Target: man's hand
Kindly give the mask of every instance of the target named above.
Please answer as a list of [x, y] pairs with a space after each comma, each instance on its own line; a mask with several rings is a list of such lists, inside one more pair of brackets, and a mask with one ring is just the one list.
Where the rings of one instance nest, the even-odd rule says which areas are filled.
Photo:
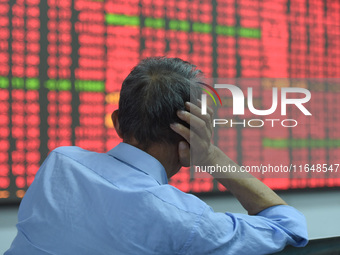
[[214, 161], [216, 148], [211, 142], [212, 132], [212, 122], [213, 110], [209, 107], [206, 115], [201, 115], [201, 109], [197, 106], [187, 101], [185, 104], [187, 111], [178, 111], [177, 115], [180, 119], [184, 121], [190, 125], [190, 129], [181, 124], [177, 123], [171, 124], [171, 128], [177, 133], [182, 136], [186, 140], [180, 142], [178, 150], [180, 161], [183, 166], [189, 166], [193, 164], [201, 166], [210, 164]]
[[[188, 166], [192, 164], [199, 166], [218, 165], [230, 165], [236, 167], [239, 171], [228, 173], [219, 173], [215, 172], [211, 174], [234, 195], [248, 212], [250, 214], [255, 214], [271, 206], [278, 205], [287, 205], [279, 196], [263, 183], [248, 173], [240, 171], [240, 167], [235, 163], [217, 147], [211, 143], [212, 127], [212, 111], [210, 108], [207, 115], [201, 115], [200, 108], [192, 103], [186, 103], [186, 109], [189, 111], [182, 111], [178, 112], [179, 118], [190, 124], [190, 130], [181, 124], [172, 124], [171, 127], [174, 131], [182, 136], [186, 140], [179, 143], [179, 155], [180, 161], [183, 166]], [[191, 163], [190, 161], [191, 154]]]

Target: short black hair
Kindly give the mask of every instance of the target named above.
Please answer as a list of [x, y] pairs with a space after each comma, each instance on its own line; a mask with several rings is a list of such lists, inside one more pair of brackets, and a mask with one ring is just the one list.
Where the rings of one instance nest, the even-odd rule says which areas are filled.
[[152, 143], [161, 143], [159, 142], [174, 143], [182, 139], [178, 134], [171, 130], [170, 124], [176, 122], [184, 124], [176, 115], [177, 110], [185, 110], [185, 102], [192, 100], [196, 104], [200, 89], [198, 83], [201, 81], [202, 73], [196, 66], [189, 63], [178, 58], [156, 57], [151, 57], [143, 60], [136, 66], [132, 70], [123, 82], [120, 94], [118, 118], [120, 130], [124, 140], [128, 140], [133, 137], [136, 139], [139, 144], [146, 148]]

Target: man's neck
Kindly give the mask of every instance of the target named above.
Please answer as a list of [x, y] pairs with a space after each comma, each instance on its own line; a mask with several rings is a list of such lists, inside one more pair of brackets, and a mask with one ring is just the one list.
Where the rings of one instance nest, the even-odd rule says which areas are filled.
[[160, 162], [163, 166], [167, 174], [168, 179], [169, 178], [178, 172], [181, 166], [178, 160], [178, 157], [177, 146], [172, 144], [160, 143], [153, 143], [150, 145], [145, 149], [145, 146], [140, 145], [135, 139], [129, 139], [129, 141], [124, 140], [124, 142], [140, 149], [152, 156]]

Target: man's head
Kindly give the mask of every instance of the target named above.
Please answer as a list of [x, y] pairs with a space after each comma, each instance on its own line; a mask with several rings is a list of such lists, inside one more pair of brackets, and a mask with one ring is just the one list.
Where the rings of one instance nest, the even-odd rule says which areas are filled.
[[123, 82], [120, 94], [118, 120], [121, 133], [124, 141], [128, 141], [132, 138], [136, 139], [142, 147], [146, 148], [153, 143], [173, 143], [178, 142], [178, 135], [170, 129], [170, 123], [181, 122], [176, 114], [177, 110], [183, 110], [185, 102], [198, 97], [199, 93], [197, 82], [200, 81], [201, 72], [193, 65], [178, 58], [154, 57], [143, 60], [135, 67]]
[[[120, 94], [119, 107], [119, 111], [113, 114], [113, 120], [115, 114], [117, 115], [119, 126], [118, 134], [122, 137], [124, 142], [131, 143], [131, 141], [137, 142], [138, 147], [146, 151], [151, 146], [155, 144], [176, 145], [183, 139], [170, 128], [170, 124], [176, 122], [184, 124], [177, 116], [176, 111], [185, 109], [185, 102], [192, 100], [196, 100], [200, 94], [200, 90], [197, 82], [200, 82], [202, 72], [193, 65], [178, 58], [155, 57], [142, 60], [130, 73], [123, 82]], [[117, 122], [115, 125], [117, 130]]]

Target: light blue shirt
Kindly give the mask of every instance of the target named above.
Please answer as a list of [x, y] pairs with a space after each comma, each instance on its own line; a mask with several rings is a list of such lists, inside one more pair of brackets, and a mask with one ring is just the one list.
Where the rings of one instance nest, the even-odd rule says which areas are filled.
[[195, 196], [187, 194], [168, 184], [165, 170], [159, 161], [148, 154], [128, 144], [122, 143], [106, 153], [98, 153], [85, 150], [74, 146], [58, 148], [52, 151], [42, 165], [21, 203], [18, 216], [18, 233], [6, 255], [15, 254], [53, 254], [58, 255], [67, 254], [78, 255], [117, 254], [132, 255], [153, 254], [235, 254], [240, 255], [265, 254], [281, 250], [285, 245], [304, 246], [307, 242], [306, 222], [304, 216], [293, 207], [282, 205], [268, 208], [255, 216], [233, 213], [216, 213], [205, 203]]

